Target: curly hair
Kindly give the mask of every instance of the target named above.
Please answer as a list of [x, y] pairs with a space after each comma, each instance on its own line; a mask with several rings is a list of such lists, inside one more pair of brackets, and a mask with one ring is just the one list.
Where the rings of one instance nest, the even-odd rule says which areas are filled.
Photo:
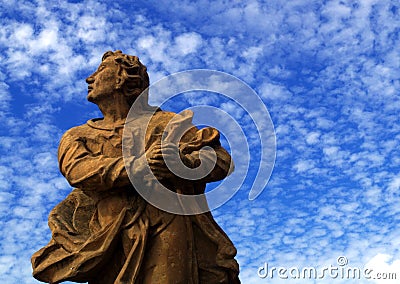
[[132, 105], [138, 95], [138, 88], [141, 92], [149, 87], [149, 78], [146, 66], [142, 64], [137, 56], [128, 55], [123, 53], [120, 49], [114, 52], [110, 51], [105, 52], [102, 58], [102, 61], [111, 56], [113, 56], [115, 61], [118, 66], [118, 85], [121, 89], [124, 95], [127, 99], [129, 104]]

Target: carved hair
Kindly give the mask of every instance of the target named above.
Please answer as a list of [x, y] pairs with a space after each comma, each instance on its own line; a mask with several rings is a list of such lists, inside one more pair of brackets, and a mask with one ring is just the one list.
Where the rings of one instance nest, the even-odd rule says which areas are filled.
[[115, 61], [118, 66], [118, 74], [119, 78], [117, 80], [118, 87], [122, 89], [124, 96], [128, 99], [128, 103], [132, 105], [136, 98], [138, 94], [133, 91], [138, 90], [138, 84], [142, 91], [149, 87], [149, 78], [146, 66], [140, 62], [138, 57], [125, 54], [120, 50], [114, 52], [108, 51], [103, 55], [102, 60], [103, 62], [107, 57], [113, 56]]

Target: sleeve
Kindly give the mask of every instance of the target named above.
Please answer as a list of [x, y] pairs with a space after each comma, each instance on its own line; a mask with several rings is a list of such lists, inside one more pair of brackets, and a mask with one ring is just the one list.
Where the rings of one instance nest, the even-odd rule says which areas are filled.
[[214, 169], [204, 178], [199, 181], [202, 182], [212, 182], [220, 180], [232, 173], [234, 169], [234, 165], [230, 155], [220, 144], [220, 136], [219, 131], [214, 128], [209, 127], [199, 130], [195, 127], [193, 127], [187, 132], [183, 138], [183, 140], [189, 141], [180, 145], [181, 152], [187, 162], [189, 167], [194, 168], [198, 167], [201, 163], [199, 155], [202, 148], [208, 146], [213, 149], [203, 150], [203, 162], [207, 163], [208, 161], [212, 161], [212, 151], [216, 153], [217, 159]]
[[60, 170], [71, 186], [86, 190], [108, 190], [114, 188], [122, 187], [131, 184], [125, 169], [124, 161], [122, 156], [116, 158], [110, 157], [100, 154], [93, 154], [86, 146], [84, 137], [76, 137], [68, 132], [62, 137], [58, 151], [58, 157]]

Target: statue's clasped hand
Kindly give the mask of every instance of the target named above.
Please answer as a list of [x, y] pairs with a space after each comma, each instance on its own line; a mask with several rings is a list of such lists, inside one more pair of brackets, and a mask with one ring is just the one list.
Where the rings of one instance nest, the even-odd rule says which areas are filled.
[[177, 145], [170, 143], [162, 143], [164, 144], [157, 143], [146, 151], [146, 157], [150, 168], [157, 179], [167, 179], [176, 178], [176, 169], [184, 167], [192, 167], [192, 162], [189, 155], [184, 155]]

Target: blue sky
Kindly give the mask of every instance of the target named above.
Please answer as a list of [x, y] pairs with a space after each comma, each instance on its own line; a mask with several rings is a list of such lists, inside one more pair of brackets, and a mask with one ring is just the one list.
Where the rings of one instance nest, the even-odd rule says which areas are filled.
[[[49, 241], [50, 232], [47, 226], [48, 212], [72, 190], [58, 171], [56, 155], [59, 139], [66, 130], [100, 114], [95, 105], [86, 101], [87, 88], [84, 79], [94, 71], [105, 51], [120, 49], [129, 54], [137, 55], [148, 68], [151, 82], [175, 72], [196, 68], [207, 68], [229, 73], [244, 81], [256, 91], [267, 106], [276, 131], [277, 154], [275, 167], [269, 183], [261, 195], [254, 201], [247, 200], [249, 185], [245, 185], [230, 201], [212, 213], [236, 245], [242, 283], [313, 283], [299, 280], [260, 279], [257, 275], [257, 269], [266, 262], [271, 266], [296, 267], [337, 265], [338, 256], [346, 256], [351, 267], [372, 266], [378, 271], [397, 272], [400, 279], [400, 118], [400, 39], [400, 3], [396, 0], [337, 0], [317, 1], [310, 0], [232, 1], [174, 1], [170, 3], [159, 1], [76, 1], [53, 3], [42, 1], [2, 1], [0, 37], [0, 251], [0, 283], [39, 283], [31, 277], [30, 255]], [[361, 280], [353, 281], [328, 278], [317, 283], [391, 283]], [[190, 106], [199, 101], [191, 97], [180, 101]], [[228, 109], [240, 116], [240, 110], [232, 104]], [[204, 97], [202, 103], [212, 102]]]

